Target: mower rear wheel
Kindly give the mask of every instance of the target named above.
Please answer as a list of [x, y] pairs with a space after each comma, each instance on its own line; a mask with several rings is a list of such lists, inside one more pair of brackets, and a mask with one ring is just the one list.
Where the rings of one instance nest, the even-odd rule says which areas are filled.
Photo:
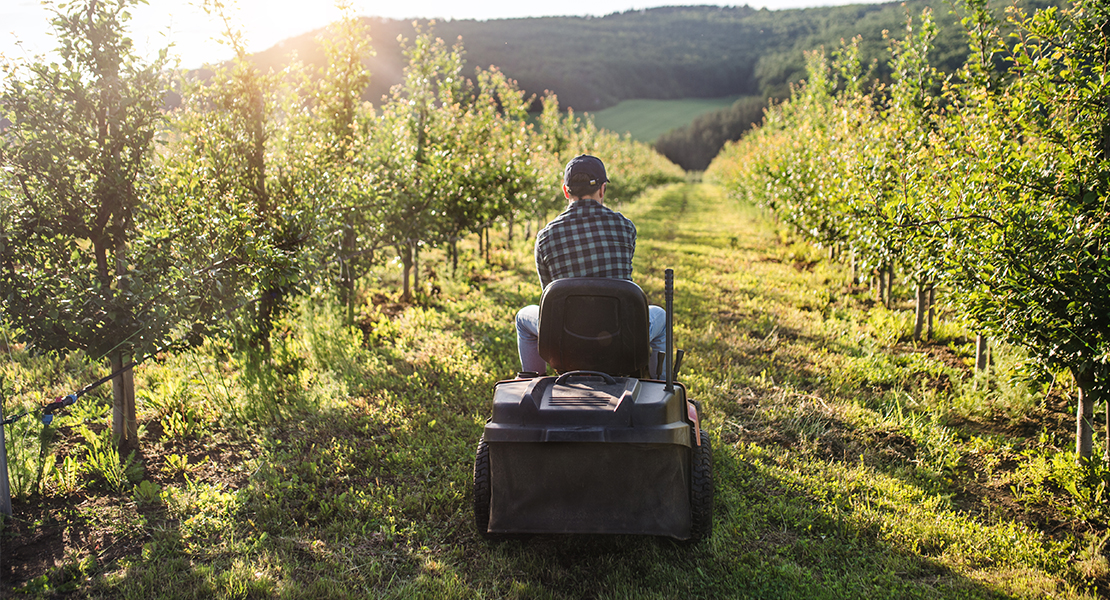
[[712, 449], [708, 435], [705, 430], [700, 430], [701, 445], [693, 446], [690, 495], [691, 509], [691, 542], [698, 542], [711, 536], [713, 525], [713, 500], [715, 487], [714, 483], [712, 457]]
[[488, 529], [490, 516], [491, 482], [489, 448], [483, 434], [479, 441], [474, 464], [473, 496], [474, 518], [476, 528], [479, 534], [485, 537], [489, 537]]

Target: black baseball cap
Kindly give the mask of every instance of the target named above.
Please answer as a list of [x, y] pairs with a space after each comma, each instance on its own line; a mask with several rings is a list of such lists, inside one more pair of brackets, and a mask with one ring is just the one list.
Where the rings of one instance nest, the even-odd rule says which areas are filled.
[[596, 187], [609, 181], [606, 175], [605, 167], [601, 160], [593, 156], [584, 154], [571, 159], [566, 166], [564, 174], [564, 184], [570, 187], [572, 184], [572, 178], [576, 175], [583, 174], [589, 177], [588, 183], [581, 178], [574, 184], [583, 186]]

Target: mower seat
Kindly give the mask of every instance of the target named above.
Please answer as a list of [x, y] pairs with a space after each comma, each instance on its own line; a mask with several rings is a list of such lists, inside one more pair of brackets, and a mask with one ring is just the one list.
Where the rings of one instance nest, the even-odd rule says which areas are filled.
[[539, 355], [559, 373], [580, 370], [597, 371], [619, 377], [646, 377], [650, 355], [648, 301], [642, 289], [630, 280], [582, 277], [561, 279], [551, 282], [544, 291], [540, 301]]

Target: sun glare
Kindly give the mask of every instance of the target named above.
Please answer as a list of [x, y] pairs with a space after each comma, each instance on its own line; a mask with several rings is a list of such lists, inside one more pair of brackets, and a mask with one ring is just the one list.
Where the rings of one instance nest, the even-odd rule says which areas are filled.
[[[169, 47], [172, 56], [180, 57], [182, 67], [193, 68], [230, 58], [232, 52], [224, 42], [226, 26], [217, 15], [206, 12], [201, 1], [184, 3], [174, 0], [150, 0], [148, 4], [135, 7], [131, 12], [130, 32], [140, 56], [152, 57], [161, 49]], [[228, 0], [224, 9], [230, 25], [239, 31], [248, 51], [255, 52], [267, 49], [285, 39], [313, 31], [341, 18], [342, 12], [331, 3], [310, 2], [303, 0]], [[0, 52], [6, 58], [16, 60], [51, 54], [56, 44], [50, 24], [52, 14], [48, 8], [36, 1], [22, 0], [0, 9], [0, 22], [4, 23]], [[364, 14], [363, 8], [354, 3], [355, 14]]]

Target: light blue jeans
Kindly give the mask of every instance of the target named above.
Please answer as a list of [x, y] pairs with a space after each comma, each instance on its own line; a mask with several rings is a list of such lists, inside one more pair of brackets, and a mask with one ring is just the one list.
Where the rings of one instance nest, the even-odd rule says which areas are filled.
[[[528, 305], [518, 311], [516, 318], [516, 325], [518, 350], [522, 366], [521, 370], [545, 374], [547, 365], [539, 353], [538, 344], [539, 316], [539, 305]], [[656, 371], [656, 357], [658, 353], [666, 351], [666, 312], [661, 306], [649, 305], [649, 334], [651, 353], [649, 360], [649, 370], [651, 378], [658, 378]]]

